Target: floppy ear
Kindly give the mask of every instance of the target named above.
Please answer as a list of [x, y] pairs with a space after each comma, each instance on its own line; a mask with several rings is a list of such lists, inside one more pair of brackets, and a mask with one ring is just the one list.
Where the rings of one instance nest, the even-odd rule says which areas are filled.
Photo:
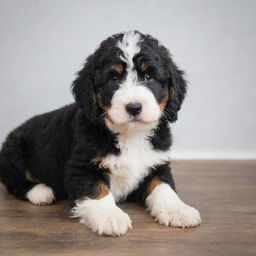
[[95, 102], [94, 86], [92, 76], [90, 64], [87, 62], [82, 70], [77, 73], [77, 77], [73, 82], [71, 88], [73, 94], [77, 105], [81, 108], [84, 114], [90, 122], [95, 122], [97, 117], [97, 106]]
[[167, 103], [165, 111], [168, 112], [166, 116], [170, 122], [174, 122], [177, 120], [178, 116], [178, 112], [180, 109], [183, 101], [186, 94], [186, 90], [187, 86], [185, 79], [183, 77], [183, 71], [179, 70], [175, 64], [170, 60], [170, 65], [169, 63], [170, 70], [169, 87], [170, 93], [170, 97], [168, 102]]

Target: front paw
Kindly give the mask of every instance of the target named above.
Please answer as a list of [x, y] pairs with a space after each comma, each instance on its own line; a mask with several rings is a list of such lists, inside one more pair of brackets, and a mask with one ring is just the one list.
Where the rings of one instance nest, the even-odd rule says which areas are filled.
[[99, 235], [118, 236], [122, 235], [128, 232], [128, 230], [132, 228], [131, 221], [130, 217], [115, 204], [113, 196], [110, 194], [105, 197], [99, 200], [89, 199], [80, 200], [76, 202], [76, 206], [71, 211], [72, 217], [80, 217], [80, 222], [85, 224], [94, 232], [98, 233]]
[[193, 227], [198, 226], [201, 222], [200, 214], [199, 211], [194, 208], [189, 206], [184, 203], [181, 204], [175, 207], [171, 206], [170, 207], [166, 206], [166, 207], [159, 211], [157, 211], [152, 214], [159, 223], [166, 226], [181, 227], [183, 228], [188, 227]]
[[92, 231], [101, 235], [114, 236], [118, 236], [123, 235], [128, 232], [128, 230], [132, 228], [131, 224], [131, 220], [129, 216], [118, 207], [116, 206], [111, 209], [108, 209], [104, 212], [96, 212], [92, 215], [89, 215], [80, 219], [80, 222], [86, 224]]

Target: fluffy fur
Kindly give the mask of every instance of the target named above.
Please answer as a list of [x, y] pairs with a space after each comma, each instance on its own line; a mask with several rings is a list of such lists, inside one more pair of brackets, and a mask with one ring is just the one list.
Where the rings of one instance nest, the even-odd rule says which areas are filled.
[[146, 204], [152, 216], [161, 224], [167, 226], [182, 227], [182, 228], [186, 227], [190, 227], [197, 226], [201, 221], [199, 212], [194, 208], [187, 205], [179, 199], [177, 195], [172, 189], [171, 187], [166, 184], [158, 185], [146, 199]]
[[97, 233], [101, 236], [103, 234], [113, 236], [119, 236], [125, 234], [128, 230], [132, 228], [131, 223], [130, 217], [117, 206], [113, 197], [110, 193], [108, 195], [98, 200], [92, 199], [87, 198], [76, 202], [76, 206], [72, 209], [71, 213], [74, 218], [80, 217], [80, 222], [87, 225], [92, 231]]
[[53, 203], [53, 202], [55, 199], [54, 193], [52, 189], [44, 184], [37, 184], [27, 192], [26, 197], [31, 203], [38, 205], [47, 205]]
[[118, 236], [127, 232], [131, 227], [130, 217], [116, 206], [116, 202], [124, 200], [146, 203], [151, 214], [161, 224], [182, 227], [188, 227], [200, 224], [200, 216], [197, 210], [184, 204], [176, 195], [174, 183], [170, 169], [170, 157], [171, 135], [169, 123], [175, 122], [186, 92], [186, 83], [183, 77], [183, 72], [179, 70], [172, 60], [168, 50], [155, 39], [149, 35], [145, 35], [137, 31], [131, 31], [111, 36], [102, 42], [97, 50], [88, 57], [85, 64], [72, 85], [72, 89], [75, 99], [75, 103], [51, 112], [34, 117], [27, 121], [8, 135], [0, 153], [0, 174], [1, 180], [6, 186], [9, 192], [22, 199], [38, 205], [48, 204], [68, 196], [73, 203], [72, 216], [77, 217], [95, 232], [101, 234]]

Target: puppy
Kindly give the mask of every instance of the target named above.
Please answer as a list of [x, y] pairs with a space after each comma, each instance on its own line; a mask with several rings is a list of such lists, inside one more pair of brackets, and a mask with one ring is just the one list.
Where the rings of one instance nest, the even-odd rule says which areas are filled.
[[182, 201], [175, 192], [175, 187], [170, 168], [170, 157], [171, 135], [169, 123], [175, 122], [186, 92], [186, 83], [183, 77], [183, 72], [178, 69], [172, 60], [168, 50], [152, 37], [136, 31], [130, 31], [111, 36], [101, 43], [95, 53], [88, 57], [84, 66], [72, 84], [72, 89], [75, 99], [75, 103], [53, 111], [32, 118], [10, 133], [3, 145], [0, 155], [0, 176], [8, 191], [20, 199], [27, 200], [36, 205], [48, 205], [59, 199], [69, 197], [73, 203], [71, 214], [99, 234], [118, 236], [125, 234], [131, 227], [131, 221], [128, 215], [115, 204], [125, 200], [145, 203], [150, 214], [162, 225], [177, 227], [193, 227], [199, 225], [201, 221], [199, 212]]

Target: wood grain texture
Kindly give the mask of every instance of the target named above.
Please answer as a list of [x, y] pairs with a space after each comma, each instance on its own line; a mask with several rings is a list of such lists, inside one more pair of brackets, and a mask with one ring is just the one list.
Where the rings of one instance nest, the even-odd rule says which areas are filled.
[[135, 204], [123, 204], [119, 206], [129, 214], [133, 222], [133, 229], [126, 235], [118, 238], [106, 237], [101, 237], [93, 233], [75, 219], [68, 218], [70, 208], [68, 201], [62, 201], [50, 206], [35, 206], [27, 202], [19, 201], [12, 196], [7, 194], [4, 187], [0, 185], [0, 256], [45, 255], [139, 255], [145, 256], [158, 255], [192, 256], [197, 255], [226, 255], [256, 255], [256, 161], [175, 161], [172, 165], [179, 195], [187, 203], [197, 208], [201, 213], [203, 223], [199, 228], [184, 229], [163, 227], [156, 223], [145, 211], [143, 206]]

